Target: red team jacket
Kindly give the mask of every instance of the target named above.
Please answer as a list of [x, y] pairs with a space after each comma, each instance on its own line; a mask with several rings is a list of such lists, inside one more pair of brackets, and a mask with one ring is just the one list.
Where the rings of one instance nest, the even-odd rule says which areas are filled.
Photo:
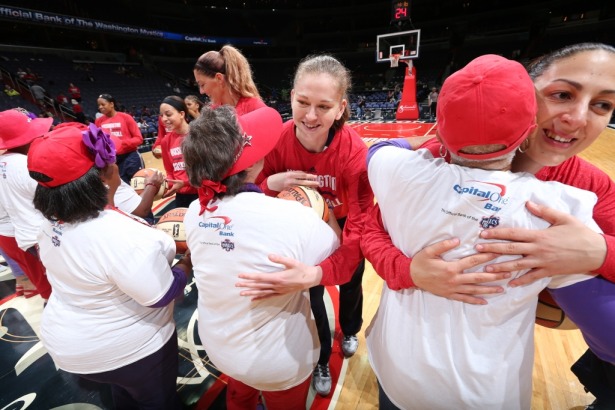
[[293, 119], [284, 124], [281, 136], [276, 146], [266, 157], [263, 171], [256, 182], [268, 196], [275, 196], [279, 193], [267, 189], [267, 176], [292, 170], [298, 170], [317, 175], [320, 185], [319, 190], [337, 219], [346, 218], [342, 236], [341, 246], [328, 258], [320, 264], [323, 271], [322, 285], [344, 284], [349, 281], [363, 256], [360, 249], [360, 240], [363, 230], [364, 220], [368, 210], [373, 206], [374, 196], [368, 181], [366, 164], [367, 146], [353, 129], [345, 126], [335, 134], [330, 145], [323, 152], [313, 153], [306, 150], [296, 137]]

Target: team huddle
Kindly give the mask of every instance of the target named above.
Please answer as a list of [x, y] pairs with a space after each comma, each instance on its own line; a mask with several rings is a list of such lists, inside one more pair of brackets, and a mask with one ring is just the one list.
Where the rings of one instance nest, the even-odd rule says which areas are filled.
[[[378, 381], [380, 409], [529, 409], [531, 405], [535, 315], [539, 292], [546, 289], [581, 331], [589, 347], [576, 374], [604, 409], [615, 404], [615, 339], [615, 185], [605, 173], [575, 155], [590, 145], [607, 126], [615, 108], [615, 48], [595, 42], [571, 45], [534, 60], [528, 67], [494, 54], [477, 57], [445, 80], [437, 97], [437, 137], [391, 139], [368, 147], [349, 125], [351, 72], [331, 55], [310, 55], [300, 62], [293, 78], [291, 96], [292, 118], [286, 122], [260, 99], [247, 59], [232, 45], [203, 54], [194, 65], [195, 81], [211, 103], [192, 112], [181, 97], [169, 96], [160, 103], [160, 130], [154, 154], [161, 158], [166, 173], [143, 169], [137, 150], [140, 134], [133, 118], [116, 111], [113, 96], [101, 93], [97, 124], [64, 123], [50, 129], [52, 123], [16, 109], [0, 112], [0, 174], [0, 248], [4, 257], [16, 264], [16, 293], [25, 282], [46, 300], [41, 323], [41, 340], [58, 368], [111, 388], [114, 408], [184, 409], [177, 392], [178, 342], [172, 307], [192, 276], [198, 289], [198, 335], [212, 363], [228, 377], [225, 407], [229, 409], [255, 409], [261, 399], [267, 409], [305, 409], [310, 388], [323, 397], [331, 394], [332, 382], [329, 366], [333, 341], [324, 300], [324, 286], [338, 285], [342, 352], [347, 359], [357, 352], [360, 331], [365, 331], [369, 361]], [[376, 316], [363, 328], [363, 276], [366, 258], [385, 282]], [[173, 196], [174, 213], [164, 217], [171, 232], [154, 228], [153, 201]], [[172, 240], [177, 222], [182, 222], [182, 244]]]

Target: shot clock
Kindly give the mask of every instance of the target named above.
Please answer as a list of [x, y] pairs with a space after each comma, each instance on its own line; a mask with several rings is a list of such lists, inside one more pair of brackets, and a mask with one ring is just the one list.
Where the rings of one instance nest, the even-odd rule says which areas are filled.
[[410, 1], [392, 1], [391, 16], [391, 22], [399, 22], [401, 21], [410, 20]]

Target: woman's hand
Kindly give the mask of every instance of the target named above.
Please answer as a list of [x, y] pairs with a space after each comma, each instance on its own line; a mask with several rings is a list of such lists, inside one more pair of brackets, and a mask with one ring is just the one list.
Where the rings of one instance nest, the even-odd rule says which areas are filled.
[[155, 146], [151, 151], [152, 154], [155, 158], [160, 159], [162, 156], [162, 149], [159, 147], [161, 146]]
[[510, 277], [510, 272], [488, 273], [483, 272], [471, 273], [464, 273], [465, 270], [492, 260], [499, 255], [491, 253], [479, 253], [454, 261], [445, 261], [441, 258], [442, 254], [453, 249], [459, 245], [460, 240], [456, 238], [435, 243], [426, 247], [414, 255], [410, 266], [410, 274], [415, 285], [422, 290], [450, 299], [472, 304], [487, 304], [486, 300], [474, 295], [483, 295], [503, 292], [502, 286], [482, 285], [484, 283], [504, 279]]
[[166, 198], [171, 196], [175, 194], [184, 186], [184, 182], [181, 180], [179, 180], [167, 179], [168, 182], [172, 183], [172, 187], [166, 192], [164, 193], [163, 198]]
[[235, 283], [235, 287], [248, 288], [240, 292], [240, 296], [249, 296], [253, 300], [264, 299], [270, 297], [299, 291], [308, 289], [319, 284], [322, 278], [322, 269], [318, 266], [309, 266], [294, 259], [276, 255], [270, 255], [269, 260], [275, 263], [284, 265], [286, 269], [275, 273], [242, 273], [238, 275], [240, 279], [246, 280]]
[[599, 268], [604, 262], [607, 250], [606, 243], [602, 235], [590, 229], [577, 219], [570, 215], [532, 202], [527, 202], [526, 207], [533, 214], [551, 223], [551, 227], [540, 230], [534, 230], [515, 228], [493, 228], [481, 232], [481, 237], [486, 239], [505, 240], [510, 242], [481, 243], [475, 247], [479, 252], [492, 252], [511, 255], [523, 255], [523, 257], [510, 261], [487, 266], [486, 271], [491, 272], [513, 271], [531, 269], [528, 273], [511, 281], [510, 286], [517, 286], [531, 283], [538, 279], [555, 275], [591, 272]]
[[289, 171], [285, 172], [274, 174], [267, 178], [267, 187], [271, 190], [279, 192], [287, 188], [300, 185], [309, 187], [318, 188], [319, 186], [316, 175], [311, 174], [301, 171]]
[[156, 172], [151, 172], [145, 175], [145, 187], [149, 184], [153, 184], [157, 187], [159, 188], [164, 182], [165, 181], [165, 177], [164, 173], [159, 170], [154, 171]]

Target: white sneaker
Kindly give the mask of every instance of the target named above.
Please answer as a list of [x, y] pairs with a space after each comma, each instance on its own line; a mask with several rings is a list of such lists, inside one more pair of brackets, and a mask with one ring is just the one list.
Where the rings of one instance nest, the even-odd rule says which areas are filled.
[[326, 396], [330, 393], [331, 389], [332, 380], [330, 374], [329, 367], [328, 363], [324, 365], [317, 364], [313, 372], [312, 385], [318, 394], [322, 396]]
[[342, 350], [345, 357], [350, 357], [356, 353], [359, 344], [358, 339], [356, 335], [347, 335], [349, 336], [344, 336], [342, 343]]

